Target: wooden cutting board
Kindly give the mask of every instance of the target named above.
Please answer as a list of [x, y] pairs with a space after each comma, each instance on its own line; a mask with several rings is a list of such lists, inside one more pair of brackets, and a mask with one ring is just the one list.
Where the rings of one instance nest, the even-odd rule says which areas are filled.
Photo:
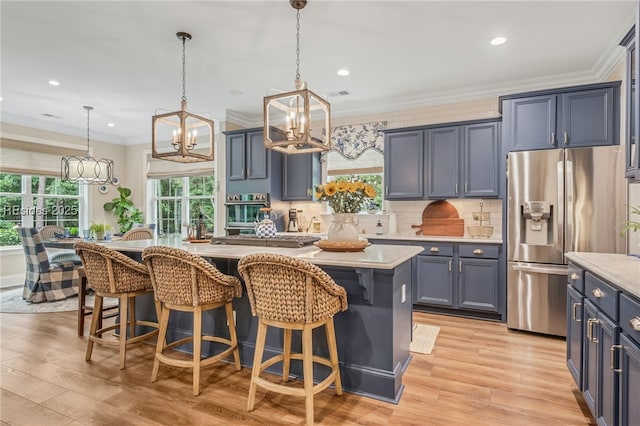
[[420, 228], [415, 235], [446, 236], [464, 236], [464, 219], [459, 218], [457, 210], [452, 204], [444, 200], [439, 200], [429, 204], [423, 211], [422, 216], [422, 225], [412, 225], [412, 228]]

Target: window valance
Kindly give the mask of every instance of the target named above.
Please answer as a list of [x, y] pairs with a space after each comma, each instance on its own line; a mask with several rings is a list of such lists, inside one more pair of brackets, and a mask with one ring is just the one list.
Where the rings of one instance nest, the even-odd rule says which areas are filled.
[[358, 158], [366, 151], [371, 149], [383, 154], [384, 150], [384, 134], [380, 131], [386, 128], [387, 121], [374, 122], [334, 127], [332, 131], [332, 138], [331, 136], [332, 146], [330, 152], [336, 152], [347, 159], [353, 160]]

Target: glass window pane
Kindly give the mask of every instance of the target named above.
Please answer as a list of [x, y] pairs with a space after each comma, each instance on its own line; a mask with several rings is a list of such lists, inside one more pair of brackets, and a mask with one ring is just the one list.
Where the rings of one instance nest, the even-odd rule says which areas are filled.
[[181, 215], [182, 201], [179, 199], [162, 199], [157, 202], [158, 221], [157, 222], [159, 235], [178, 234], [181, 232], [182, 220]]
[[13, 174], [0, 174], [0, 192], [14, 193], [18, 193], [18, 194], [22, 192], [21, 187], [21, 176]]
[[383, 196], [382, 192], [383, 188], [382, 183], [383, 174], [357, 174], [353, 175], [339, 175], [333, 176], [333, 180], [338, 181], [348, 181], [353, 179], [362, 181], [370, 185], [374, 188], [376, 192], [376, 196], [371, 200], [372, 202], [362, 205], [360, 211], [366, 211], [373, 203], [373, 207], [377, 209], [381, 209]]
[[192, 177], [189, 177], [189, 196], [212, 196], [214, 192], [214, 186], [215, 182], [213, 176], [196, 176]]
[[196, 224], [200, 214], [203, 214], [203, 219], [206, 225], [208, 233], [214, 231], [214, 206], [213, 199], [207, 198], [189, 198], [189, 210], [191, 217], [191, 223], [192, 225]]

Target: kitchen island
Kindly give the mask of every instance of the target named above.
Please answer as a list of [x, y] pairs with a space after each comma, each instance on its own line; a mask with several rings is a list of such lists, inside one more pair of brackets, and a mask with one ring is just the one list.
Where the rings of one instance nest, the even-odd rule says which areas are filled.
[[[121, 241], [103, 244], [139, 260], [143, 248], [159, 245], [180, 248], [208, 259], [224, 273], [237, 276], [237, 263], [243, 256], [254, 253], [273, 253], [290, 256], [318, 265], [347, 290], [348, 310], [337, 314], [334, 318], [343, 387], [346, 391], [394, 403], [400, 400], [403, 390], [402, 377], [411, 359], [409, 351], [412, 327], [412, 306], [411, 302], [412, 258], [422, 251], [423, 247], [384, 245], [371, 245], [361, 252], [329, 252], [312, 245], [299, 248], [266, 247], [227, 245], [215, 245], [208, 243], [189, 243], [176, 239], [161, 238], [153, 240]], [[246, 290], [242, 297], [233, 301], [242, 366], [252, 367], [258, 318], [252, 317]], [[177, 312], [171, 316], [167, 338], [171, 341], [191, 335], [192, 322], [189, 314]], [[228, 335], [224, 311], [204, 313], [203, 330], [221, 335]], [[265, 348], [265, 359], [282, 351], [283, 331], [269, 331]], [[139, 299], [136, 305], [136, 315], [144, 319], [155, 317], [152, 299], [148, 297]], [[316, 329], [314, 333], [314, 352], [325, 357], [328, 353], [323, 329]], [[223, 348], [203, 341], [203, 351], [206, 355], [219, 352]], [[323, 380], [327, 372], [323, 366], [314, 366], [315, 381]], [[292, 362], [291, 375], [302, 377], [302, 363]], [[299, 351], [301, 346], [300, 336], [293, 335], [292, 350]], [[268, 370], [279, 375], [281, 365], [275, 365]]]

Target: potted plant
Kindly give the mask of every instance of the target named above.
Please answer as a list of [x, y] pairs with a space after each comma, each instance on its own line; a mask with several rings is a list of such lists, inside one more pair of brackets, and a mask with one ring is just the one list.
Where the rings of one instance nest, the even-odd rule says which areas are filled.
[[90, 232], [92, 232], [95, 237], [96, 240], [104, 240], [105, 232], [106, 231], [111, 229], [111, 225], [107, 224], [101, 224], [103, 223], [97, 224], [92, 222], [90, 226], [89, 227]]
[[108, 202], [103, 205], [104, 211], [111, 212], [118, 218], [117, 221], [120, 233], [124, 233], [130, 230], [135, 223], [143, 223], [143, 212], [136, 207], [130, 197], [132, 191], [128, 188], [119, 186], [117, 189], [119, 193], [119, 197], [114, 198], [111, 202]]
[[[625, 221], [625, 227], [621, 232], [622, 236], [626, 231], [630, 230], [634, 232], [640, 230], [640, 221], [635, 221], [628, 219], [630, 220]], [[634, 214], [640, 217], [640, 206], [636, 206], [638, 207], [632, 207], [629, 215]]]
[[70, 227], [69, 230], [70, 236], [74, 237], [78, 237], [79, 233], [79, 231], [78, 227]]

